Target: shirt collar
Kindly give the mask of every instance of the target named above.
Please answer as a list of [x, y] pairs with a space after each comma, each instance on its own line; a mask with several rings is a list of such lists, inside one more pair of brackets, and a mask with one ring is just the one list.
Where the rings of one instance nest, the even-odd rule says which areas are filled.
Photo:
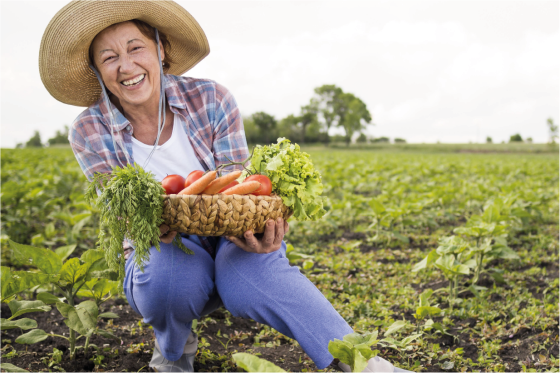
[[[164, 75], [164, 88], [168, 105], [173, 108], [182, 109], [186, 109], [186, 105], [182, 99], [181, 101], [181, 93], [175, 79]], [[125, 129], [130, 122], [126, 118], [109, 99], [109, 104], [114, 117], [113, 128], [114, 130], [119, 131]], [[103, 97], [100, 97], [97, 104], [103, 117], [107, 119], [107, 123], [111, 123], [111, 118], [104, 101]], [[172, 110], [173, 112], [177, 112], [177, 110]]]

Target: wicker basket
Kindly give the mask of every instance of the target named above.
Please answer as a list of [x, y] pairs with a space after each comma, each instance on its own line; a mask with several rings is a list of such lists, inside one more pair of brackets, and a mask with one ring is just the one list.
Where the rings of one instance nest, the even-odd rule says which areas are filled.
[[205, 236], [221, 236], [225, 235], [240, 236], [247, 230], [251, 230], [255, 233], [263, 233], [268, 219], [276, 219], [281, 216], [286, 220], [292, 215], [292, 211], [284, 205], [281, 198], [277, 195], [265, 196], [243, 195], [231, 195], [217, 194], [215, 195], [164, 195], [164, 205], [162, 217], [167, 225], [173, 230], [184, 233]]

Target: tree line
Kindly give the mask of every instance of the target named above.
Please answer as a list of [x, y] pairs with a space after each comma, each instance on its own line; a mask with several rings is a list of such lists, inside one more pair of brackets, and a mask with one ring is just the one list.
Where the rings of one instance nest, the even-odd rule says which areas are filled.
[[[366, 136], [362, 131], [369, 125], [373, 125], [371, 115], [365, 103], [353, 94], [344, 91], [335, 85], [324, 85], [314, 89], [314, 94], [308, 104], [301, 107], [298, 114], [291, 114], [278, 121], [274, 116], [261, 111], [253, 114], [243, 119], [247, 141], [251, 144], [267, 144], [273, 142], [279, 137], [285, 137], [300, 144], [313, 143], [322, 143], [327, 144], [332, 141], [343, 141], [348, 145], [356, 134], [360, 133], [358, 140], [367, 140]], [[333, 136], [329, 135], [329, 130], [336, 127], [343, 129], [344, 135]]]

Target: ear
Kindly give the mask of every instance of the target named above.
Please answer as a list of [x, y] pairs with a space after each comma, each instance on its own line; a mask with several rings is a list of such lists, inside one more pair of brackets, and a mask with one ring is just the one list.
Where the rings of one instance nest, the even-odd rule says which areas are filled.
[[162, 43], [160, 39], [159, 43], [160, 53], [162, 63], [165, 58], [165, 51]]

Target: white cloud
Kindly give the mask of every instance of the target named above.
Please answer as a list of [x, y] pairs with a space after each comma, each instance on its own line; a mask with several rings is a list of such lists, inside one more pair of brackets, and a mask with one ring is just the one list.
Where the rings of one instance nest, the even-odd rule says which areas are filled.
[[460, 23], [451, 21], [439, 23], [432, 21], [409, 22], [407, 21], [389, 21], [379, 30], [371, 30], [368, 39], [376, 43], [389, 44], [401, 44], [414, 45], [437, 44], [463, 45], [467, 42], [469, 38], [464, 26]]

